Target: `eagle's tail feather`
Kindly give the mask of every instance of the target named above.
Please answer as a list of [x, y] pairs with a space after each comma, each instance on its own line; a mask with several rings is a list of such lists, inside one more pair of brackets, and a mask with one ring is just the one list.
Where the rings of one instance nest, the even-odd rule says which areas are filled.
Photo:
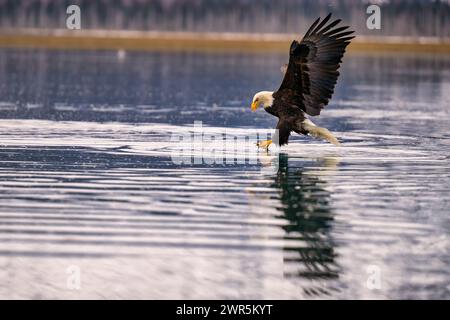
[[316, 126], [313, 122], [308, 119], [306, 119], [302, 122], [302, 126], [304, 130], [308, 132], [311, 136], [324, 139], [337, 146], [340, 146], [340, 142], [337, 139], [328, 129], [321, 127]]

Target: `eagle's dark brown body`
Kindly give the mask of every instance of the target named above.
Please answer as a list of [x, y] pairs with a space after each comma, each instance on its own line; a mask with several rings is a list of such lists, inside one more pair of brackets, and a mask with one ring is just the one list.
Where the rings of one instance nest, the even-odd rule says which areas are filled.
[[308, 133], [302, 126], [303, 121], [305, 120], [305, 116], [303, 111], [295, 105], [281, 103], [279, 102], [272, 105], [272, 106], [265, 109], [265, 111], [279, 118], [279, 120], [276, 128], [278, 131], [278, 136], [274, 138], [280, 146], [288, 143], [289, 136], [291, 131], [293, 131], [297, 133], [306, 135]]

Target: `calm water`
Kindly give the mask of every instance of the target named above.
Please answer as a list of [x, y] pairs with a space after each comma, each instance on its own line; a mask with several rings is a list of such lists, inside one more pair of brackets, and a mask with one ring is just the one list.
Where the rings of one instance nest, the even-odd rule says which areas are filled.
[[[333, 130], [344, 145], [339, 148], [312, 139], [296, 138], [280, 152], [260, 153], [254, 147], [250, 154], [255, 163], [177, 164], [170, 157], [179, 145], [170, 136], [192, 131], [193, 121], [203, 121], [203, 128], [212, 134], [228, 129], [244, 137], [258, 128], [273, 128], [276, 120], [262, 111], [254, 114], [249, 109], [250, 99], [257, 90], [276, 89], [281, 80], [280, 66], [287, 61], [285, 55], [164, 53], [64, 52], [0, 49], [0, 298], [308, 298], [450, 298], [450, 108], [450, 56], [347, 56], [333, 102], [316, 122]], [[220, 145], [212, 141], [207, 150]]]

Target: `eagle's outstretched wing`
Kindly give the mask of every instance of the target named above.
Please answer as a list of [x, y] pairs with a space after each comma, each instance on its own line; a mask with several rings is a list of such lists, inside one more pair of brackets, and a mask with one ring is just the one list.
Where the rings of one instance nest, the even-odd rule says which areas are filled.
[[282, 100], [291, 100], [296, 99], [295, 104], [308, 114], [313, 116], [319, 115], [321, 111], [328, 103], [331, 98], [339, 74], [338, 70], [346, 48], [350, 41], [355, 36], [350, 35], [355, 31], [345, 31], [349, 26], [339, 27], [335, 27], [342, 21], [339, 19], [327, 24], [331, 16], [331, 12], [325, 19], [320, 22], [320, 17], [313, 23], [305, 35], [301, 42], [294, 40], [291, 45], [289, 62], [284, 79], [279, 89], [273, 96]]

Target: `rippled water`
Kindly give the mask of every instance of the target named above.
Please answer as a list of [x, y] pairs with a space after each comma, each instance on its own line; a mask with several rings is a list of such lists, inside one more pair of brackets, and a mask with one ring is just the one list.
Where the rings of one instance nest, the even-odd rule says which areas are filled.
[[[340, 148], [300, 136], [280, 151], [266, 154], [253, 148], [248, 156], [256, 161], [224, 164], [176, 164], [171, 157], [180, 144], [170, 137], [191, 132], [194, 121], [203, 121], [203, 128], [210, 133], [220, 133], [227, 129], [242, 137], [260, 128], [273, 128], [276, 120], [264, 112], [250, 113], [249, 102], [255, 91], [277, 88], [282, 76], [278, 69], [285, 61], [285, 55], [243, 54], [142, 53], [0, 50], [0, 298], [439, 298], [450, 299], [450, 211], [449, 207], [450, 171], [450, 56], [347, 56], [333, 102], [315, 122], [334, 131], [343, 144]], [[218, 142], [210, 142], [205, 153], [222, 147]]]

